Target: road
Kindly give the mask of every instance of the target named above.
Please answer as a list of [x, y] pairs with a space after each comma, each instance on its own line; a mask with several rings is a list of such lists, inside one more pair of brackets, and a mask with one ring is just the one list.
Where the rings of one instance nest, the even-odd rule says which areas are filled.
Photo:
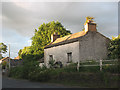
[[22, 80], [14, 79], [3, 76], [2, 79], [2, 88], [68, 88], [64, 86], [63, 85], [47, 83], [33, 82], [26, 80]]

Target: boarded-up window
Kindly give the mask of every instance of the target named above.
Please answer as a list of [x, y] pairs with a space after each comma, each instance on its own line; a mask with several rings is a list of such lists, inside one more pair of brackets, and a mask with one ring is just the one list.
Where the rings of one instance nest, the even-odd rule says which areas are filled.
[[49, 55], [49, 60], [53, 60], [53, 55]]
[[71, 62], [72, 62], [72, 52], [68, 53], [67, 52], [68, 59], [68, 63]]

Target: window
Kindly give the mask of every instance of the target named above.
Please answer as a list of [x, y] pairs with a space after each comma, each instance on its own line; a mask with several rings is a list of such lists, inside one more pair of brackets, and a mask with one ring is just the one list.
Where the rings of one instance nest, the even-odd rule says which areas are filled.
[[67, 52], [68, 59], [68, 63], [72, 61], [72, 52], [68, 53]]
[[49, 60], [53, 60], [53, 55], [49, 55]]

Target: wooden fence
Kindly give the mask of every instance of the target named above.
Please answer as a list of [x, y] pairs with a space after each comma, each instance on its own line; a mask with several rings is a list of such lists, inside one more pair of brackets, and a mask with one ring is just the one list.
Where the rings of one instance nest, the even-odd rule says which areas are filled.
[[89, 65], [91, 64], [87, 65], [88, 64], [84, 65], [86, 64], [82, 65], [80, 64], [84, 63], [93, 62], [89, 60], [90, 61], [84, 61], [78, 62], [77, 67], [78, 72], [79, 71], [79, 67], [86, 67], [95, 66], [99, 66], [100, 67], [100, 71], [102, 71], [103, 66], [109, 65], [109, 66], [113, 65], [117, 65], [113, 63], [109, 64], [111, 63], [104, 64], [104, 62], [118, 62], [118, 60], [117, 59], [113, 60], [105, 60], [93, 61], [99, 64], [93, 64]]

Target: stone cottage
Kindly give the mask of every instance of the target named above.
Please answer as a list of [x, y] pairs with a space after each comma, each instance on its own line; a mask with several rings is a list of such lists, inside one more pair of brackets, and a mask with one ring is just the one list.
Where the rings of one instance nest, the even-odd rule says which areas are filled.
[[70, 62], [76, 62], [84, 60], [95, 60], [106, 59], [107, 57], [108, 50], [107, 48], [110, 41], [111, 40], [100, 33], [96, 30], [96, 23], [89, 21], [88, 22], [83, 25], [85, 25], [85, 29], [84, 31], [80, 31], [80, 32], [65, 36], [65, 37], [60, 38], [60, 36], [55, 33], [56, 34], [51, 35], [51, 43], [44, 48], [44, 62], [46, 66], [48, 66], [49, 60], [61, 61], [63, 65], [65, 65]]

